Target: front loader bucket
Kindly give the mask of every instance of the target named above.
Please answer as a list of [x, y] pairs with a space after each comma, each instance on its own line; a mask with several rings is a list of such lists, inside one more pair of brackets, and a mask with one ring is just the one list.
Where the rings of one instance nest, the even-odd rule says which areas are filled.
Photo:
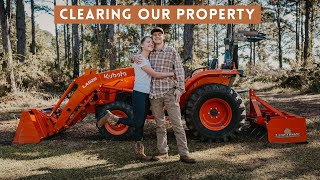
[[250, 89], [250, 113], [246, 116], [252, 122], [256, 124], [264, 127], [267, 129], [268, 139], [270, 143], [298, 143], [307, 142], [306, 125], [306, 119], [303, 117], [285, 112], [285, 111], [278, 109], [272, 106], [263, 100], [259, 97], [255, 95], [254, 90]]
[[37, 110], [34, 109], [32, 110], [22, 112], [17, 130], [14, 139], [12, 143], [15, 144], [31, 144], [40, 142], [41, 139], [47, 136], [46, 129], [45, 121], [44, 117], [39, 115], [41, 113]]

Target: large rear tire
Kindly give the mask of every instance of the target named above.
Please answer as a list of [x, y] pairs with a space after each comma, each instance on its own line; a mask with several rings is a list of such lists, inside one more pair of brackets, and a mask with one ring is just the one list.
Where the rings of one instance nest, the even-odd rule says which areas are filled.
[[[114, 140], [118, 141], [123, 140], [128, 140], [132, 137], [133, 131], [134, 128], [123, 124], [118, 124], [120, 125], [113, 126], [108, 123], [105, 124], [105, 125], [100, 128], [99, 127], [99, 131], [105, 139], [110, 140]], [[96, 112], [95, 114], [97, 121], [106, 115], [106, 110], [110, 111], [114, 114], [120, 117], [128, 117], [132, 118], [133, 116], [133, 111], [132, 106], [124, 102], [118, 101], [114, 102], [113, 102], [106, 105], [98, 106], [96, 108]]]
[[243, 121], [245, 120], [245, 106], [241, 98], [236, 91], [229, 87], [221, 84], [209, 84], [211, 85], [206, 85], [199, 88], [193, 93], [191, 95], [187, 102], [186, 109], [185, 117], [187, 125], [190, 131], [197, 137], [204, 141], [210, 140], [211, 141], [228, 141], [233, 137]]

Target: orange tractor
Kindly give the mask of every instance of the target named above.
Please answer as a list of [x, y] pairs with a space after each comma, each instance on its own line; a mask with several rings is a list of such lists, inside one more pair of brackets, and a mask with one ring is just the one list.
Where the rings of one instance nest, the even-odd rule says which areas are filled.
[[[238, 69], [238, 41], [243, 40], [253, 42], [264, 39], [264, 34], [253, 32], [239, 32], [232, 38], [227, 38], [225, 42], [226, 46], [225, 63], [221, 69], [216, 69], [216, 60], [212, 61], [209, 67], [203, 67], [201, 72], [195, 73], [191, 72], [185, 83], [185, 87], [186, 91], [181, 98], [180, 105], [189, 130], [197, 137], [201, 140], [220, 141], [227, 141], [233, 137], [239, 132], [250, 132], [255, 131], [256, 127], [262, 127], [267, 130], [268, 140], [273, 143], [281, 143], [306, 142], [306, 120], [302, 117], [284, 112], [271, 106], [255, 95], [253, 90], [250, 90], [250, 112], [246, 115], [245, 105], [242, 99], [237, 92], [232, 87], [234, 81], [237, 75], [243, 76], [243, 71]], [[131, 97], [134, 81], [134, 72], [133, 68], [125, 68], [99, 73], [95, 70], [89, 69], [80, 77], [74, 79], [57, 104], [52, 107], [37, 109], [31, 109], [22, 113], [20, 121], [12, 144], [26, 144], [37, 143], [45, 138], [66, 130], [79, 121], [85, 120], [86, 114], [95, 113], [97, 120], [104, 116], [107, 109], [120, 117], [133, 116], [131, 101]], [[107, 124], [99, 129], [100, 133], [107, 139], [116, 140], [124, 140], [130, 138], [133, 128], [122, 124], [115, 126]]]

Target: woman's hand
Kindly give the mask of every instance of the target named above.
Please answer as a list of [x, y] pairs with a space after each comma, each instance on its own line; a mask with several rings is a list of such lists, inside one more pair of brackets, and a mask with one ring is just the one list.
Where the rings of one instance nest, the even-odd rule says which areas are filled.
[[134, 62], [137, 64], [141, 64], [143, 59], [143, 56], [140, 54], [136, 55], [134, 57]]

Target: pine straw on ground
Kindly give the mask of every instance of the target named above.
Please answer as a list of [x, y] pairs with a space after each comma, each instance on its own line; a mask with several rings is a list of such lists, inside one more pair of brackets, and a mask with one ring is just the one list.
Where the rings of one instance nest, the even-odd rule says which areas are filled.
[[[320, 94], [314, 95], [303, 95], [296, 92], [281, 92], [274, 91], [270, 93], [257, 93], [263, 98], [275, 106], [290, 112], [307, 117], [308, 144], [270, 144], [265, 140], [260, 140], [255, 137], [247, 136], [238, 136], [230, 142], [224, 143], [210, 143], [198, 142], [187, 130], [189, 148], [192, 156], [199, 161], [195, 165], [185, 164], [178, 161], [177, 148], [172, 128], [168, 128], [168, 138], [170, 150], [170, 158], [166, 161], [142, 163], [134, 160], [133, 148], [133, 142], [129, 141], [117, 142], [103, 140], [95, 126], [95, 120], [93, 116], [89, 116], [82, 122], [78, 123], [67, 131], [32, 145], [9, 145], [14, 135], [18, 122], [18, 111], [12, 112], [7, 108], [1, 112], [0, 125], [0, 179], [103, 179], [230, 179], [318, 179], [320, 175], [319, 161], [320, 157], [320, 143], [319, 139], [320, 121]], [[148, 121], [145, 128], [146, 136], [145, 144], [147, 155], [157, 154], [156, 144], [155, 125], [154, 121]], [[17, 105], [20, 109], [22, 106]]]

